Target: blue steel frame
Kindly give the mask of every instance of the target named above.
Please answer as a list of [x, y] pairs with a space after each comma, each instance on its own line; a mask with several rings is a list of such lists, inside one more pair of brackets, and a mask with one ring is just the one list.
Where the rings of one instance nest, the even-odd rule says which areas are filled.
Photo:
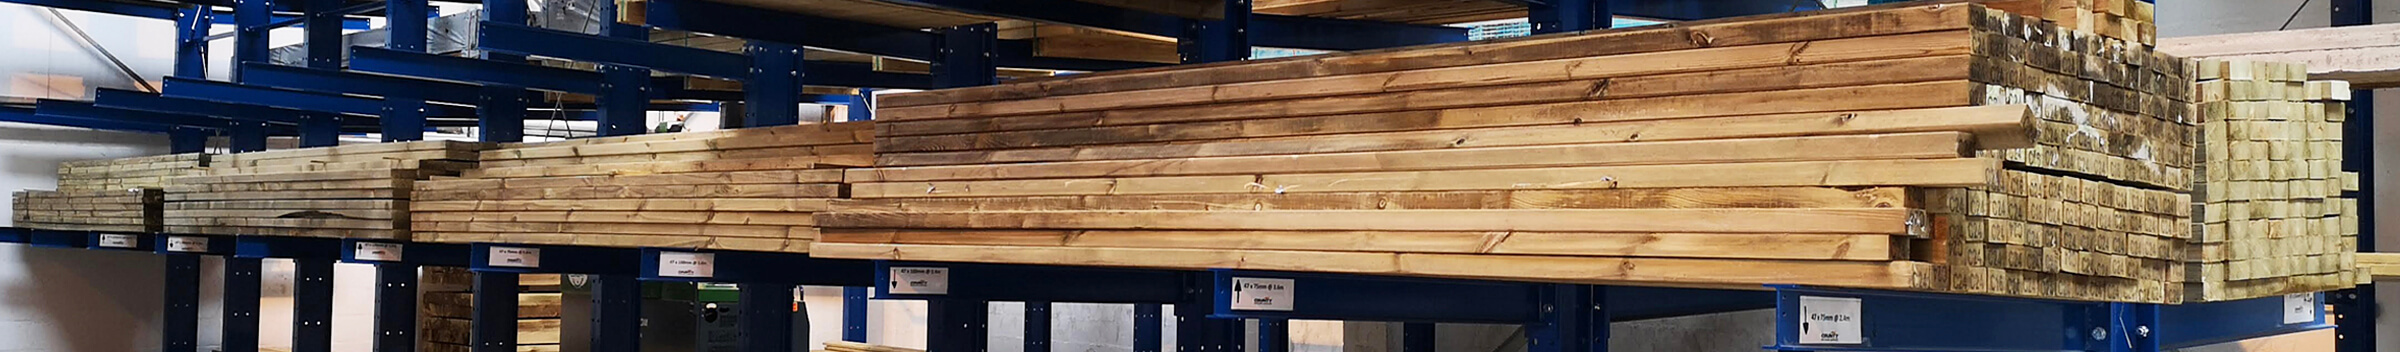
[[[873, 265], [870, 261], [811, 258], [804, 254], [665, 248], [641, 248], [639, 279], [646, 281], [693, 282], [732, 282], [739, 286], [737, 306], [741, 310], [739, 349], [743, 351], [792, 351], [796, 344], [806, 344], [805, 336], [792, 336], [793, 289], [801, 285], [859, 287], [872, 285], [875, 279], [871, 272]], [[669, 253], [705, 256], [714, 270], [708, 276], [662, 270], [661, 264], [669, 259], [661, 256]], [[859, 342], [863, 342], [865, 315], [863, 297], [855, 301], [863, 307], [855, 313], [845, 307], [845, 335], [854, 328], [860, 332]]]
[[[2352, 289], [2327, 293], [2327, 301], [2335, 307], [2330, 313], [2336, 326], [2337, 350], [2343, 352], [2359, 352], [2376, 351], [2379, 339], [2377, 322], [2381, 313], [2377, 294], [2379, 284], [2369, 283]], [[2372, 176], [2377, 168], [2372, 153], [2377, 140], [2374, 115], [2374, 90], [2358, 90], [2353, 92], [2344, 131], [2347, 141], [2342, 152], [2345, 157], [2341, 170]], [[2357, 200], [2360, 234], [2357, 238], [2357, 252], [2378, 252], [2375, 217], [2378, 197], [2373, 196], [2379, 188], [2376, 182], [2360, 182], [2360, 190], [2343, 195]], [[2330, 5], [2331, 24], [2335, 26], [2373, 25], [2373, 0], [2333, 0]]]

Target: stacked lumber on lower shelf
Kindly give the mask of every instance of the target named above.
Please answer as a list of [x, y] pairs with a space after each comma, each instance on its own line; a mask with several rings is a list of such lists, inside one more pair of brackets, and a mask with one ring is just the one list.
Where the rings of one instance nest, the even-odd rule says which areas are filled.
[[483, 153], [481, 168], [466, 171], [461, 178], [418, 182], [411, 214], [420, 241], [520, 243], [634, 247], [680, 247], [804, 253], [817, 234], [811, 214], [828, 209], [830, 200], [842, 196], [842, 168], [871, 165], [872, 123], [852, 122], [573, 140], [559, 142], [506, 145]]
[[12, 193], [12, 213], [14, 226], [39, 229], [79, 231], [154, 232], [161, 230], [161, 187], [167, 178], [202, 173], [210, 155], [195, 153], [124, 158], [68, 161], [59, 164], [57, 190], [25, 190]]
[[2139, 302], [2175, 302], [2190, 214], [2184, 207], [2194, 157], [2185, 62], [2130, 43], [1970, 3], [1909, 4], [1434, 47], [1119, 73], [885, 96], [879, 110], [877, 169], [851, 169], [852, 197], [817, 219], [825, 232], [812, 257], [1182, 268], [1240, 268], [1584, 283], [1755, 288], [1762, 284], [1801, 284]]
[[411, 239], [408, 217], [409, 203], [414, 183], [430, 177], [453, 175], [474, 165], [478, 151], [489, 148], [487, 144], [445, 141], [421, 141], [268, 151], [221, 156], [205, 176], [175, 177], [167, 187], [164, 217], [167, 231], [181, 233], [395, 239]]
[[2187, 293], [2196, 301], [2238, 299], [2349, 288], [2358, 282], [2354, 255], [2357, 251], [2356, 200], [2343, 197], [2342, 135], [2351, 89], [2343, 81], [2309, 81], [2306, 65], [2255, 61], [2201, 60], [2197, 67], [2199, 81], [2195, 86], [2203, 124], [2202, 173], [2194, 188], [2194, 244], [2189, 255]]
[[824, 343], [824, 349], [817, 351], [830, 352], [925, 352], [923, 350], [900, 347], [870, 344], [846, 341], [828, 341]]
[[[419, 316], [422, 352], [466, 352], [472, 350], [473, 274], [464, 268], [427, 266], [423, 268], [420, 276], [424, 290]], [[560, 274], [519, 274], [515, 346], [517, 352], [556, 352], [561, 350], [562, 278]]]

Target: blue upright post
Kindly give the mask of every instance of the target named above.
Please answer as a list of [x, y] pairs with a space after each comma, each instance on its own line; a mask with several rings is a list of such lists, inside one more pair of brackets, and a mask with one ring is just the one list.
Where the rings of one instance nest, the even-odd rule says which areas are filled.
[[206, 72], [208, 37], [214, 22], [214, 13], [208, 5], [191, 5], [178, 10], [176, 21], [176, 41], [177, 49], [173, 76], [189, 78], [205, 78]]
[[234, 7], [236, 20], [235, 43], [236, 48], [232, 73], [235, 82], [241, 81], [241, 63], [252, 62], [268, 62], [269, 55], [267, 34], [271, 29], [268, 25], [273, 21], [271, 8], [272, 4], [269, 0], [235, 0]]
[[[426, 0], [388, 0], [386, 4], [387, 32], [387, 49], [415, 52], [425, 52], [427, 43], [427, 19], [430, 6]], [[403, 94], [384, 95], [386, 113], [381, 114], [381, 133], [385, 142], [422, 140], [425, 127], [424, 98]]]
[[[477, 111], [479, 139], [485, 142], [521, 142], [523, 137], [525, 109], [528, 105], [525, 88], [497, 85], [485, 85], [482, 89]], [[528, 22], [526, 3], [522, 0], [485, 0], [486, 21], [503, 23], [524, 24]], [[484, 59], [507, 62], [522, 62], [523, 56], [486, 51], [482, 53]]]
[[165, 309], [162, 315], [162, 352], [197, 352], [200, 256], [192, 254], [167, 254], [165, 259], [164, 286]]
[[873, 93], [873, 89], [865, 88], [860, 88], [857, 95], [855, 96], [846, 104], [847, 110], [848, 121], [869, 121], [873, 119], [872, 115]]
[[[2360, 352], [2375, 351], [2378, 344], [2377, 322], [2380, 312], [2376, 284], [2371, 283], [2351, 289], [2327, 293], [2328, 301], [2335, 306], [2331, 317], [2336, 325], [2336, 349], [2343, 352]], [[2352, 95], [2343, 132], [2347, 139], [2342, 152], [2345, 159], [2341, 169], [2363, 175], [2376, 175], [2373, 151], [2375, 144], [2374, 90], [2355, 90]], [[2359, 234], [2356, 238], [2356, 252], [2380, 252], [2376, 239], [2376, 193], [2378, 188], [2375, 182], [2360, 182], [2358, 191], [2349, 195], [2357, 204]], [[2330, 3], [2333, 26], [2373, 25], [2372, 0], [2335, 0]]]
[[1135, 303], [1134, 322], [1133, 352], [1163, 352], [1163, 305], [1156, 303]]
[[868, 310], [868, 287], [844, 287], [842, 337], [842, 341], [858, 342], [862, 343], [867, 342], [866, 329]]
[[470, 348], [472, 352], [516, 352], [516, 321], [518, 314], [518, 274], [509, 272], [475, 271], [474, 276], [472, 302]]
[[940, 39], [936, 41], [936, 58], [930, 64], [935, 88], [967, 87], [996, 84], [996, 69], [993, 52], [997, 44], [996, 23], [981, 23], [947, 28], [938, 31]]
[[634, 276], [618, 274], [589, 275], [596, 280], [596, 287], [593, 291], [593, 323], [592, 340], [595, 352], [637, 352], [640, 342], [640, 329], [642, 322], [639, 314], [641, 296], [640, 283]]
[[928, 321], [927, 352], [982, 352], [987, 350], [988, 328], [988, 301], [964, 298], [942, 298], [928, 300]]
[[1608, 328], [1608, 316], [1603, 305], [1605, 291], [1590, 285], [1564, 284], [1550, 284], [1538, 294], [1540, 323], [1528, 327], [1529, 352], [1603, 352], [1607, 350]]
[[[341, 118], [338, 114], [312, 113], [302, 117], [299, 129], [299, 147], [325, 147], [338, 145], [338, 141], [341, 130]], [[384, 121], [387, 125], [393, 120], [387, 117]]]
[[196, 153], [205, 151], [207, 139], [214, 134], [207, 130], [184, 126], [178, 126], [169, 131], [170, 153]]
[[1183, 297], [1175, 303], [1175, 318], [1177, 322], [1177, 352], [1188, 352], [1241, 351], [1244, 344], [1242, 319], [1213, 319], [1208, 316], [1215, 311], [1213, 276], [1202, 274], [1190, 274], [1185, 280], [1187, 289]]
[[292, 346], [294, 352], [331, 352], [331, 328], [333, 289], [334, 261], [330, 259], [294, 259], [296, 265], [293, 295], [293, 315]]
[[232, 152], [253, 152], [266, 150], [267, 133], [265, 123], [253, 121], [240, 121], [234, 123], [230, 130], [230, 148]]
[[[600, 118], [597, 134], [603, 136], [633, 135], [648, 132], [648, 128], [645, 124], [648, 99], [650, 71], [637, 67], [602, 64], [600, 68], [603, 75], [603, 91], [598, 97], [598, 111]], [[602, 29], [602, 35], [609, 37], [646, 40], [648, 32], [643, 28], [620, 25], [614, 21], [617, 12], [613, 1], [604, 1], [602, 18], [609, 19]]]
[[752, 59], [752, 76], [744, 85], [746, 119], [744, 127], [792, 125], [798, 123], [798, 101], [804, 78], [802, 50], [799, 46], [754, 40], [746, 46], [746, 52]]
[[1401, 352], [1435, 352], [1437, 331], [1435, 323], [1404, 323], [1402, 336], [1403, 342]]
[[1257, 352], [1282, 352], [1290, 350], [1288, 319], [1261, 318], [1256, 320], [1259, 337], [1257, 338], [1258, 348]]
[[1051, 348], [1051, 302], [1045, 301], [1029, 301], [1024, 303], [1024, 343], [1023, 352], [1049, 352]]
[[305, 67], [325, 69], [339, 69], [341, 65], [341, 51], [343, 47], [343, 14], [335, 11], [343, 5], [343, 0], [304, 0], [304, 29]]
[[416, 352], [418, 265], [406, 263], [375, 263], [377, 270], [377, 284], [375, 316], [375, 352]]
[[737, 321], [739, 325], [739, 350], [746, 352], [791, 352], [798, 344], [795, 339], [805, 339], [803, 334], [794, 334], [793, 323], [793, 284], [740, 283], [737, 306], [742, 310]]
[[1541, 34], [1580, 31], [1609, 28], [1613, 22], [1613, 13], [1607, 0], [1551, 0], [1544, 4], [1537, 4], [1529, 7], [1529, 24], [1534, 34]]
[[241, 258], [228, 256], [224, 258], [224, 281], [222, 309], [224, 317], [220, 340], [222, 352], [258, 352], [261, 275], [261, 258]]
[[1218, 20], [1187, 20], [1178, 42], [1178, 50], [1183, 63], [1200, 63], [1234, 61], [1249, 59], [1251, 51], [1249, 33], [1252, 11], [1252, 0], [1225, 0], [1223, 18]]

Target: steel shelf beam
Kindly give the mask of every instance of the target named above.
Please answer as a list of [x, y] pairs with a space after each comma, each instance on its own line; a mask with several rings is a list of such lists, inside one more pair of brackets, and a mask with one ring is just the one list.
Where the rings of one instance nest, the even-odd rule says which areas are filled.
[[[1252, 44], [1273, 47], [1334, 50], [1354, 50], [1465, 41], [1465, 28], [1271, 15], [1254, 15], [1250, 28]], [[1187, 19], [1172, 16], [1072, 0], [883, 0], [891, 2], [947, 8], [979, 14], [1120, 30], [1163, 36], [1178, 36], [1185, 30]]]
[[[934, 34], [914, 29], [893, 27], [699, 0], [661, 0], [649, 2], [647, 18], [650, 24], [664, 28], [716, 34], [759, 40], [917, 60], [932, 60], [936, 55]], [[1156, 63], [1105, 60], [1035, 57], [1031, 40], [1000, 40], [993, 59], [1002, 67], [1095, 71], [1161, 66]]]

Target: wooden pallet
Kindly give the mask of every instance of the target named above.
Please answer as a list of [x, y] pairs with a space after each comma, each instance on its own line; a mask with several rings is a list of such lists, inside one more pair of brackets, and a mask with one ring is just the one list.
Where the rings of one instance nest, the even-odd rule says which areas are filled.
[[411, 239], [407, 208], [416, 182], [432, 177], [453, 175], [472, 166], [487, 143], [429, 141], [279, 150], [220, 156], [204, 176], [176, 177], [166, 188], [164, 219], [166, 231], [181, 233], [394, 239]]
[[583, 139], [548, 143], [512, 144], [482, 153], [483, 167], [462, 172], [464, 177], [420, 182], [415, 187], [410, 217], [421, 241], [557, 244], [628, 247], [679, 247], [793, 252], [804, 252], [817, 234], [812, 213], [830, 209], [831, 199], [844, 195], [842, 167], [871, 165], [871, 123], [859, 122]]
[[2266, 61], [2200, 60], [2195, 88], [2203, 138], [2201, 174], [2195, 185], [2193, 243], [2187, 262], [2186, 291], [2191, 300], [2208, 301], [2238, 299], [2349, 288], [2359, 281], [2356, 266], [2356, 200], [2343, 197], [2342, 134], [2350, 88], [2342, 81], [2309, 81], [2306, 65]]

